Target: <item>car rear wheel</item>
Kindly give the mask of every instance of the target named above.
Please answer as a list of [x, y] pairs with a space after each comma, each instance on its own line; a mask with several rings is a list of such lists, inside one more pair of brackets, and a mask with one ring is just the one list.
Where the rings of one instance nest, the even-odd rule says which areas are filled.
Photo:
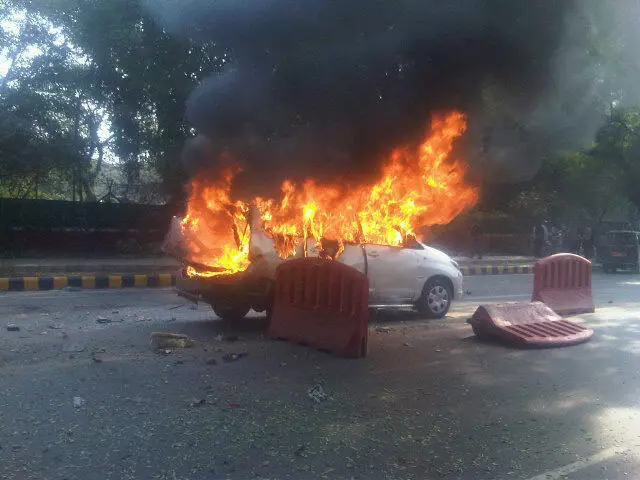
[[417, 308], [419, 312], [425, 315], [429, 318], [439, 319], [445, 317], [449, 310], [453, 296], [453, 292], [451, 287], [445, 279], [436, 278], [430, 280], [426, 283], [421, 296], [417, 304]]
[[239, 320], [245, 317], [250, 310], [250, 306], [245, 304], [239, 303], [223, 303], [219, 302], [211, 305], [215, 314], [223, 320], [228, 321]]

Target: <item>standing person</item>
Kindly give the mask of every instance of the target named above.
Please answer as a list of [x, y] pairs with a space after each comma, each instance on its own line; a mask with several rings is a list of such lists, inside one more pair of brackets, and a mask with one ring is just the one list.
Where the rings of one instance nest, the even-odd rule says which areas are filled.
[[580, 227], [577, 231], [576, 239], [575, 244], [573, 251], [573, 253], [574, 253], [578, 255], [582, 255], [584, 254], [583, 249], [583, 243], [584, 233], [583, 231]]
[[551, 230], [550, 238], [551, 242], [551, 252], [549, 253], [555, 254], [560, 253], [562, 249], [563, 240], [562, 229], [552, 225]]
[[482, 242], [483, 232], [479, 224], [475, 223], [471, 229], [471, 235], [473, 247], [472, 259], [477, 256], [480, 259], [482, 259]]
[[547, 244], [548, 240], [548, 231], [546, 226], [544, 222], [538, 222], [533, 229], [533, 235], [534, 255], [536, 258], [540, 258], [544, 256], [544, 249]]
[[595, 240], [593, 230], [591, 226], [587, 226], [584, 231], [583, 240], [583, 244], [584, 256], [588, 259], [592, 259], [594, 255]]

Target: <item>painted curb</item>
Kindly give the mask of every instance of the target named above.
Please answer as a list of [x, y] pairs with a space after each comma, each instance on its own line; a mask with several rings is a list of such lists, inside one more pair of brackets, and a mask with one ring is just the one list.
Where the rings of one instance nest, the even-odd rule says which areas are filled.
[[[176, 286], [176, 275], [169, 273], [156, 274], [89, 275], [32, 276], [6, 277], [0, 277], [0, 291], [41, 291], [63, 289], [68, 287], [72, 288], [93, 289], [138, 288], [152, 288]], [[533, 274], [533, 265], [509, 266], [505, 265], [493, 266], [481, 266], [471, 267], [461, 265], [460, 269], [464, 276], [516, 274]]]
[[82, 275], [40, 276], [8, 277], [0, 278], [0, 291], [34, 291], [63, 289], [68, 287], [72, 288], [93, 289], [134, 288], [144, 288], [167, 287], [175, 285], [176, 276], [170, 273], [150, 274], [97, 275]]
[[460, 269], [464, 276], [489, 275], [518, 274], [533, 274], [534, 265], [486, 265], [484, 266], [461, 266]]

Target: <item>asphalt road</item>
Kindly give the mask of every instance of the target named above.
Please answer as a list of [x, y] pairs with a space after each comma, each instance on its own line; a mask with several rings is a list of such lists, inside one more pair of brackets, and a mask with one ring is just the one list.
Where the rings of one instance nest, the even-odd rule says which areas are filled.
[[[588, 480], [640, 478], [640, 275], [597, 276], [593, 279], [598, 313], [580, 317], [597, 331], [591, 342], [574, 347], [546, 350], [521, 350], [477, 341], [465, 321], [479, 303], [528, 299], [533, 277], [524, 275], [472, 277], [465, 283], [470, 296], [457, 304], [446, 321], [428, 321], [411, 314], [389, 313], [379, 316], [371, 326], [368, 358], [351, 361], [295, 345], [263, 339], [264, 319], [259, 316], [234, 324], [221, 323], [205, 305], [195, 309], [166, 289], [3, 293], [0, 301], [0, 479], [74, 480], [137, 479], [197, 480], [232, 479], [463, 479]], [[150, 349], [149, 337], [155, 331], [186, 333], [197, 341], [195, 347], [158, 354]], [[227, 364], [222, 358], [229, 353], [249, 354]], [[4, 325], [14, 322], [21, 330], [8, 332]]]

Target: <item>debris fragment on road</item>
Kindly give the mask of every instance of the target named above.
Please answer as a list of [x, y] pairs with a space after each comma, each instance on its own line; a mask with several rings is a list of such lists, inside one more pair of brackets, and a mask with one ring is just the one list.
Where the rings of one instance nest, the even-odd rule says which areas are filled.
[[18, 325], [14, 324], [8, 324], [6, 327], [8, 331], [20, 331], [20, 327]]
[[243, 352], [241, 353], [230, 353], [226, 354], [222, 357], [224, 361], [228, 363], [231, 362], [239, 360], [241, 358], [248, 356], [248, 352]]
[[52, 323], [54, 324], [50, 324], [49, 327], [51, 329], [58, 330], [56, 329], [61, 329], [63, 328], [63, 324], [59, 323]]
[[163, 332], [153, 332], [151, 335], [151, 343], [155, 349], [180, 348], [185, 348], [192, 347], [195, 343], [188, 335]]
[[377, 327], [375, 331], [378, 333], [390, 333], [392, 330], [392, 328], [388, 327]]
[[75, 344], [71, 344], [67, 345], [63, 345], [61, 350], [65, 353], [78, 353], [82, 352], [86, 350], [86, 346], [85, 345]]
[[74, 408], [78, 408], [82, 407], [85, 403], [85, 401], [82, 397], [78, 396], [74, 396], [73, 399], [73, 404]]
[[308, 397], [312, 399], [315, 403], [320, 403], [326, 400], [328, 396], [324, 391], [321, 385], [315, 385], [307, 391]]
[[105, 324], [106, 323], [111, 323], [111, 319], [107, 318], [108, 317], [99, 316], [96, 321], [99, 323]]

